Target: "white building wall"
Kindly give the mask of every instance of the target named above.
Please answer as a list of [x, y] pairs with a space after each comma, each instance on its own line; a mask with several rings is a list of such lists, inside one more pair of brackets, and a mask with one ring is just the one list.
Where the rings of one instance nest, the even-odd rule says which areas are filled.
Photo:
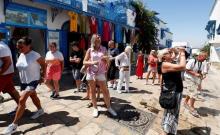
[[61, 28], [63, 24], [64, 23], [69, 20], [68, 11], [64, 10], [62, 10], [62, 12], [58, 14], [53, 22], [52, 21], [52, 16], [51, 7], [48, 5], [43, 4], [35, 2], [34, 2], [27, 0], [13, 0], [13, 2], [29, 6], [41, 9], [47, 10], [47, 25], [48, 29], [52, 30], [61, 29]]
[[210, 15], [210, 18], [208, 19], [212, 20], [216, 20], [216, 24], [215, 37], [214, 39], [210, 40], [210, 43], [215, 42], [219, 42], [220, 44], [220, 35], [217, 34], [217, 30], [220, 23], [220, 0], [216, 0], [215, 2], [215, 6], [214, 4], [213, 9]]
[[215, 0], [215, 2], [213, 6], [212, 10], [210, 14], [209, 20], [216, 20], [216, 22], [215, 37], [213, 39], [209, 39], [209, 43], [211, 44], [210, 53], [210, 62], [220, 62], [220, 52], [218, 51], [217, 50], [218, 47], [219, 49], [220, 45], [220, 35], [217, 34], [217, 30], [219, 26], [220, 22], [220, 0]]
[[210, 51], [210, 61], [213, 62], [220, 62], [219, 58], [216, 51], [215, 52], [215, 47], [213, 46], [211, 46]]
[[1, 23], [5, 22], [4, 11], [4, 1], [2, 0], [0, 0], [0, 23]]
[[167, 28], [166, 24], [162, 21], [160, 19], [159, 24], [155, 24], [158, 30], [158, 37], [157, 37], [159, 41], [159, 45], [160, 44], [164, 46], [166, 46], [166, 42], [168, 38], [169, 39], [172, 40], [173, 38], [173, 34], [169, 32], [165, 32], [165, 36], [162, 40], [161, 37], [161, 30], [162, 28], [165, 29]]

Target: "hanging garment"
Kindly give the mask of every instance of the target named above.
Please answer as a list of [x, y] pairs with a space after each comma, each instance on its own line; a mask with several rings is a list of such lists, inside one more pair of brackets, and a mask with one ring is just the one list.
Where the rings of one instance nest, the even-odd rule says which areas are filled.
[[69, 11], [68, 14], [70, 17], [70, 32], [77, 32], [77, 21], [78, 17], [77, 13], [75, 13], [71, 11]]
[[85, 39], [82, 35], [81, 38], [79, 42], [79, 46], [80, 50], [85, 50], [85, 46], [86, 42], [85, 44]]
[[89, 23], [90, 21], [90, 30], [91, 34], [93, 34], [97, 33], [97, 22], [95, 17], [93, 16], [91, 17]]
[[102, 19], [99, 18], [98, 21], [98, 34], [101, 35], [103, 34], [103, 23]]
[[122, 27], [119, 25], [115, 25], [115, 39], [116, 43], [122, 43], [123, 38], [122, 37]]
[[80, 33], [86, 33], [86, 16], [79, 15], [78, 18], [79, 22], [78, 23], [80, 27], [78, 31]]
[[109, 29], [110, 25], [109, 27], [109, 22], [104, 21], [103, 26], [103, 30], [102, 41], [109, 41], [110, 39], [109, 40], [110, 31], [110, 27]]

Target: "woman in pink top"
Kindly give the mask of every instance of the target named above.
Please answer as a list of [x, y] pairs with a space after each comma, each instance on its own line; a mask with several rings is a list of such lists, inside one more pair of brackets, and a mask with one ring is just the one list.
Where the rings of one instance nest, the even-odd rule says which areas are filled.
[[106, 48], [102, 47], [101, 44], [101, 39], [99, 35], [95, 34], [93, 34], [91, 40], [91, 48], [88, 49], [85, 56], [83, 63], [84, 65], [88, 66], [87, 74], [87, 78], [86, 78], [89, 84], [90, 89], [92, 98], [92, 103], [94, 108], [93, 115], [94, 117], [98, 117], [98, 113], [96, 95], [96, 84], [99, 86], [102, 91], [104, 98], [105, 103], [108, 109], [108, 112], [112, 114], [113, 116], [117, 116], [117, 113], [111, 108], [110, 103], [110, 95], [106, 85], [106, 76], [108, 61], [107, 52]]
[[[61, 52], [57, 50], [57, 44], [54, 42], [53, 42], [49, 44], [49, 50], [46, 55], [46, 59], [45, 57], [47, 67], [46, 70], [46, 81], [45, 83], [50, 90], [52, 91], [51, 98], [58, 98], [59, 96], [59, 80], [61, 79], [61, 75], [63, 70], [64, 64], [64, 60], [63, 56]], [[52, 80], [54, 85], [54, 87], [51, 83]]]
[[153, 74], [153, 80], [152, 84], [153, 86], [155, 81], [157, 70], [157, 61], [158, 63], [157, 55], [155, 50], [153, 50], [150, 52], [150, 56], [148, 58], [148, 63], [149, 67], [148, 65], [148, 70], [146, 78], [146, 84], [148, 84], [148, 80], [151, 73]]

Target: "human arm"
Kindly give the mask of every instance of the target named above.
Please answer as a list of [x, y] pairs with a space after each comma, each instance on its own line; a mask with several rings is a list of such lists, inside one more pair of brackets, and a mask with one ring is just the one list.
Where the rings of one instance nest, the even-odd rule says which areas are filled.
[[40, 75], [41, 75], [40, 82], [41, 83], [44, 81], [44, 77], [46, 72], [46, 65], [48, 64], [46, 64], [44, 59], [41, 57], [37, 59], [37, 61], [39, 64], [41, 68]]
[[1, 68], [0, 69], [0, 75], [4, 73], [4, 72], [8, 70], [8, 69], [12, 63], [10, 56], [5, 56], [7, 57], [1, 57], [0, 59], [1, 59], [3, 63]]
[[183, 48], [179, 48], [179, 50], [180, 62], [178, 64], [174, 64], [169, 62], [163, 62], [162, 67], [162, 73], [173, 72], [180, 71], [184, 71], [186, 67], [185, 51], [185, 49]]
[[121, 66], [119, 65], [119, 61], [123, 58], [123, 53], [119, 54], [119, 55], [115, 57], [115, 63], [116, 67], [117, 67]]
[[88, 49], [84, 58], [83, 63], [83, 64], [87, 66], [94, 65], [98, 64], [98, 61], [91, 61], [90, 58], [90, 51], [92, 50]]

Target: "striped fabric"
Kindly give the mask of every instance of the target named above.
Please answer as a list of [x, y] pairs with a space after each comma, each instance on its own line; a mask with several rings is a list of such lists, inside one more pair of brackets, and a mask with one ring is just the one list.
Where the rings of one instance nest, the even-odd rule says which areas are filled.
[[165, 108], [164, 113], [162, 121], [162, 129], [167, 133], [173, 134], [175, 135], [177, 132], [178, 123], [179, 115], [180, 108], [182, 96], [182, 93], [178, 93], [177, 96], [178, 99], [176, 108], [172, 109], [166, 109]]

